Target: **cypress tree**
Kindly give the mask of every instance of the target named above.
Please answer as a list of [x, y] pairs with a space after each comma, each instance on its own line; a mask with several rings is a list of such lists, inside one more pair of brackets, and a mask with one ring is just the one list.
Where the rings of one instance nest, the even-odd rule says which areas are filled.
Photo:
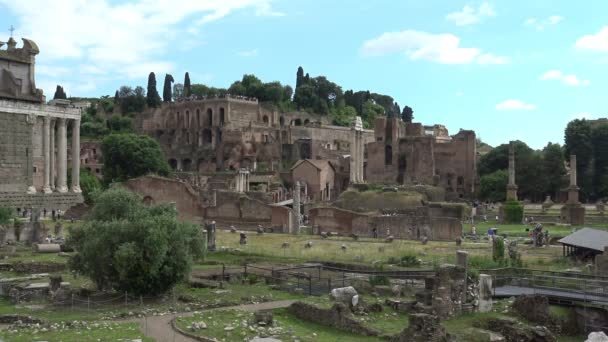
[[304, 77], [304, 72], [302, 67], [300, 66], [299, 65], [297, 72], [296, 85], [295, 89], [297, 90], [302, 84]]
[[116, 104], [118, 104], [120, 99], [119, 96], [119, 94], [118, 89], [115, 93], [114, 102]]
[[171, 102], [172, 98], [172, 84], [174, 80], [171, 74], [166, 74], [164, 82], [163, 93], [163, 102]]
[[58, 85], [57, 84], [56, 90], [54, 94], [53, 100], [54, 99], [67, 99], [67, 96], [62, 86]]
[[189, 74], [187, 71], [185, 74], [184, 84], [183, 95], [186, 99], [187, 98], [191, 96], [191, 83], [190, 79]]
[[149, 107], [151, 107], [156, 108], [160, 102], [160, 97], [156, 87], [158, 85], [157, 84], [154, 72], [151, 72], [149, 75], [147, 89], [147, 103]]
[[406, 106], [403, 108], [402, 115], [402, 120], [405, 122], [411, 123], [412, 122], [414, 117], [412, 108], [408, 106]]

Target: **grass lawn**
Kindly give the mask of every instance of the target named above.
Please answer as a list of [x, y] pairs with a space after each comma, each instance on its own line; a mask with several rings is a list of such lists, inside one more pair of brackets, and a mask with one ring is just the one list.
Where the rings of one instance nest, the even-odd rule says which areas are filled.
[[131, 341], [134, 339], [140, 339], [146, 342], [153, 342], [153, 339], [145, 337], [139, 329], [138, 323], [117, 323], [103, 322], [101, 323], [91, 323], [88, 327], [68, 328], [46, 331], [42, 331], [42, 329], [19, 329], [14, 332], [8, 331], [0, 331], [0, 339], [9, 342], [29, 342], [33, 341], [66, 342], [99, 341]]
[[[427, 245], [423, 245], [418, 241], [396, 240], [392, 243], [385, 243], [378, 240], [362, 238], [357, 241], [344, 237], [334, 237], [322, 240], [319, 236], [297, 236], [282, 234], [268, 234], [260, 235], [250, 234], [248, 244], [243, 246], [239, 245], [239, 239], [238, 235], [223, 231], [218, 231], [217, 245], [240, 250], [236, 252], [219, 252], [209, 253], [208, 259], [217, 261], [224, 260], [230, 263], [259, 262], [269, 261], [282, 262], [296, 262], [317, 261], [353, 263], [370, 265], [377, 261], [384, 263], [384, 270], [390, 270], [392, 266], [387, 263], [390, 258], [399, 258], [404, 255], [414, 255], [424, 262], [419, 268], [430, 268], [443, 263], [454, 263], [456, 251], [463, 250], [469, 253], [470, 268], [474, 269], [495, 268], [501, 267], [491, 259], [491, 246], [488, 242], [483, 240], [477, 243], [466, 241], [459, 247], [455, 242], [443, 241], [430, 241]], [[577, 265], [573, 261], [562, 258], [562, 248], [557, 246], [537, 248], [530, 245], [519, 244], [518, 249], [522, 256], [523, 266], [551, 270], [563, 270]], [[312, 248], [303, 248], [307, 241], [312, 241]], [[289, 248], [280, 248], [285, 241], [289, 244]], [[341, 249], [342, 244], [346, 246], [346, 251]]]
[[[529, 233], [525, 231], [528, 227], [531, 231], [534, 226], [521, 224], [497, 224], [494, 220], [486, 222], [477, 222], [474, 224], [476, 228], [477, 234], [487, 234], [488, 229], [492, 227], [498, 228], [498, 234], [507, 234], [508, 236], [527, 237]], [[544, 229], [548, 230], [552, 237], [560, 238], [568, 235], [578, 229], [582, 228], [583, 226], [553, 225], [545, 225]], [[590, 224], [583, 227], [590, 227], [603, 230], [608, 230], [608, 225], [603, 224]], [[463, 224], [463, 231], [468, 234], [471, 230], [471, 224]]]

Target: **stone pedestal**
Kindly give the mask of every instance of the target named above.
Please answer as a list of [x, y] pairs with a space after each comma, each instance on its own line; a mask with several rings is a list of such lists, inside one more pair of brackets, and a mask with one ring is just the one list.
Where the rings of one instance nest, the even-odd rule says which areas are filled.
[[518, 200], [517, 193], [517, 189], [518, 189], [517, 185], [507, 185], [507, 189], [506, 200], [509, 201], [516, 201]]
[[578, 203], [566, 203], [561, 209], [560, 217], [562, 223], [568, 223], [572, 225], [583, 225], [585, 221], [585, 207]]
[[479, 304], [478, 308], [479, 312], [488, 312], [492, 310], [492, 296], [493, 292], [492, 287], [492, 276], [485, 274], [479, 274]]

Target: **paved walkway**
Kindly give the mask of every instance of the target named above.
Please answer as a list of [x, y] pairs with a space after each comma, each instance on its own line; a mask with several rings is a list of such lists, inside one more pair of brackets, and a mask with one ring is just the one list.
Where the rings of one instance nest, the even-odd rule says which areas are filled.
[[572, 292], [558, 289], [538, 288], [534, 288], [528, 287], [507, 285], [507, 286], [496, 287], [494, 295], [496, 297], [507, 297], [523, 295], [531, 295], [535, 294], [547, 296], [547, 297], [561, 300], [584, 301], [604, 305], [608, 305], [608, 295], [588, 293], [584, 294], [585, 293]]
[[[160, 316], [150, 316], [143, 318], [132, 319], [128, 321], [139, 323], [141, 331], [148, 337], [154, 338], [157, 342], [190, 342], [197, 341], [173, 330], [171, 323], [172, 320], [177, 317], [189, 317], [193, 316], [194, 312], [188, 312], [186, 313], [171, 314]], [[210, 309], [207, 311], [224, 310], [228, 310], [232, 309], [253, 312], [260, 310], [267, 310], [289, 307], [296, 300], [283, 300], [254, 304], [247, 304], [235, 306]]]

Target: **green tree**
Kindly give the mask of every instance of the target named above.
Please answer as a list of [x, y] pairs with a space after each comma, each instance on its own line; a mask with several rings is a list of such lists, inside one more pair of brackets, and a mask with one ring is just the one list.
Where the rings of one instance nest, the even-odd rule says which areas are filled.
[[113, 182], [118, 182], [150, 173], [155, 173], [165, 176], [169, 174], [169, 166], [157, 141], [145, 135], [125, 134], [110, 134], [104, 138], [102, 142], [103, 168], [104, 184], [108, 185]]
[[384, 109], [381, 105], [375, 104], [372, 100], [368, 100], [363, 104], [362, 117], [363, 122], [365, 128], [369, 128], [373, 127], [376, 118], [384, 115]]
[[140, 197], [118, 186], [97, 196], [89, 222], [71, 229], [67, 243], [78, 252], [68, 260], [70, 269], [78, 274], [87, 276], [93, 280], [99, 289], [111, 289], [136, 295], [157, 295], [165, 292], [177, 283], [186, 279], [189, 275], [193, 261], [203, 255], [205, 243], [199, 228], [193, 224], [178, 222], [176, 209], [169, 205], [144, 205]]
[[148, 80], [147, 91], [147, 96], [146, 101], [148, 106], [152, 108], [156, 108], [160, 103], [161, 102], [159, 92], [158, 94], [157, 88], [157, 84], [155, 75], [154, 71], [149, 74]]
[[12, 220], [14, 216], [14, 212], [12, 208], [2, 207], [0, 207], [0, 226], [2, 225], [6, 225], [12, 222]]
[[331, 116], [332, 122], [335, 125], [348, 127], [351, 126], [357, 115], [357, 112], [355, 108], [351, 106], [348, 106], [335, 109], [331, 112]]
[[413, 110], [411, 107], [407, 106], [405, 106], [401, 114], [402, 121], [409, 123], [411, 123], [413, 120], [414, 119]]
[[494, 202], [503, 202], [506, 198], [506, 188], [508, 181], [508, 172], [505, 170], [497, 170], [492, 173], [485, 175], [480, 178], [480, 195], [483, 200]]
[[163, 91], [163, 102], [171, 102], [172, 98], [172, 84], [174, 80], [171, 74], [166, 74], [164, 82]]
[[67, 99], [67, 96], [62, 86], [58, 85], [57, 84], [53, 99]]
[[557, 198], [559, 192], [564, 185], [563, 178], [565, 176], [566, 172], [564, 165], [564, 156], [562, 148], [559, 144], [548, 143], [548, 145], [543, 149], [542, 156], [542, 169], [545, 191], [544, 189], [545, 194], [551, 195], [554, 199]]
[[108, 127], [112, 133], [129, 133], [133, 131], [132, 119], [128, 117], [117, 115], [113, 115], [107, 122]]
[[593, 154], [592, 130], [589, 122], [583, 119], [581, 120], [577, 119], [569, 122], [565, 130], [565, 141], [564, 150], [566, 160], [570, 161], [570, 155], [574, 153], [577, 157], [577, 183], [581, 189], [581, 197], [586, 198], [593, 193], [593, 177], [588, 177], [589, 173], [594, 171], [590, 170]]
[[[608, 177], [605, 176], [608, 174], [608, 123], [602, 123], [592, 128], [593, 158], [593, 187], [595, 190], [595, 196], [598, 198], [608, 197]], [[578, 163], [578, 155], [577, 157], [577, 165]]]
[[90, 170], [82, 168], [80, 171], [80, 185], [84, 199], [86, 204], [92, 204], [94, 195], [101, 190], [102, 186], [99, 180]]
[[191, 83], [190, 79], [189, 74], [187, 71], [185, 74], [184, 84], [183, 95], [185, 98], [189, 98], [192, 94], [191, 89]]
[[180, 100], [184, 98], [184, 88], [183, 84], [179, 83], [175, 83], [173, 86], [172, 96], [174, 101]]
[[118, 89], [115, 93], [114, 100], [114, 104], [118, 104], [120, 101], [119, 92]]

